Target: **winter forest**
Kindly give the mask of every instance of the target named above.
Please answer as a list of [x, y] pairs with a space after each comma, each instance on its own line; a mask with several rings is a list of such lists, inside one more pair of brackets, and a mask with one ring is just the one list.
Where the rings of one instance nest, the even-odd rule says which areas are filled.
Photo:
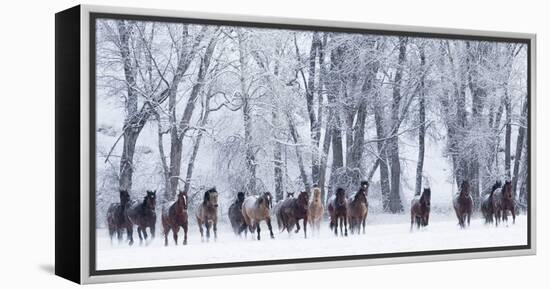
[[190, 212], [202, 201], [203, 192], [214, 186], [219, 193], [220, 222], [226, 222], [227, 209], [239, 191], [252, 196], [267, 191], [272, 192], [275, 202], [285, 199], [288, 192], [310, 192], [315, 185], [320, 188], [323, 202], [327, 201], [337, 188], [343, 188], [350, 197], [363, 179], [369, 181], [369, 217], [407, 215], [411, 199], [425, 188], [431, 187], [433, 212], [451, 215], [451, 198], [459, 189], [462, 181], [469, 180], [474, 206], [479, 208], [482, 197], [497, 180], [511, 180], [514, 196], [520, 209], [527, 210], [528, 184], [528, 46], [524, 43], [391, 35], [244, 27], [125, 20], [97, 19], [96, 24], [96, 181], [97, 227], [104, 228], [106, 207], [119, 200], [119, 190], [127, 190], [133, 199], [142, 199], [147, 190], [157, 190], [158, 206], [173, 202], [180, 190], [188, 192]]

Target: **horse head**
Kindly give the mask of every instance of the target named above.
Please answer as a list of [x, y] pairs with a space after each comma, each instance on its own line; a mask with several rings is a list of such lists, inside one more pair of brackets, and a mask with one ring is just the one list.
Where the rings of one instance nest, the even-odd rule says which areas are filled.
[[321, 192], [320, 188], [316, 187], [313, 190], [313, 200], [316, 201], [321, 201]]
[[155, 209], [156, 205], [156, 190], [152, 191], [149, 191], [148, 189], [146, 197], [144, 199], [144, 203], [148, 209], [153, 210]]
[[187, 192], [183, 191], [180, 190], [178, 194], [178, 200], [177, 198], [178, 206], [185, 210], [188, 208], [187, 197]]
[[512, 182], [508, 180], [507, 180], [503, 186], [503, 190], [502, 188], [503, 194], [503, 198], [510, 200], [514, 199], [513, 198], [512, 183]]
[[344, 206], [345, 204], [346, 198], [346, 194], [344, 189], [342, 188], [337, 188], [336, 192], [336, 196], [335, 203], [337, 206]]
[[295, 196], [294, 192], [287, 192], [286, 198], [294, 198], [294, 194]]
[[421, 203], [424, 204], [425, 207], [429, 208], [431, 204], [431, 200], [430, 202], [431, 196], [431, 189], [429, 188], [425, 188], [420, 199]]
[[238, 192], [237, 197], [237, 201], [240, 203], [244, 202], [245, 197], [245, 193], [243, 192]]
[[207, 190], [204, 195], [204, 199], [203, 204], [209, 206], [217, 208], [218, 206], [218, 193], [216, 189], [214, 188], [210, 188], [212, 189]]
[[263, 204], [268, 208], [272, 208], [273, 207], [272, 202], [272, 194], [269, 192], [265, 192], [258, 198], [258, 202], [260, 205]]
[[302, 191], [298, 196], [298, 204], [303, 208], [307, 208], [309, 201], [309, 195], [306, 191]]
[[367, 194], [368, 196], [368, 192], [369, 182], [365, 180], [360, 183], [360, 190], [364, 192], [366, 196]]

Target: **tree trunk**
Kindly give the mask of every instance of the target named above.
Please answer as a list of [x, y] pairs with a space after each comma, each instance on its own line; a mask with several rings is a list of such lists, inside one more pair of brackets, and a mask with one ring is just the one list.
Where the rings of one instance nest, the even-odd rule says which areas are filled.
[[245, 162], [249, 181], [246, 185], [246, 193], [256, 193], [256, 165], [255, 154], [252, 142], [252, 124], [251, 115], [252, 109], [248, 93], [246, 81], [248, 78], [248, 74], [246, 64], [246, 56], [245, 45], [242, 33], [240, 30], [238, 34], [239, 50], [240, 78], [240, 90], [243, 106], [243, 112], [245, 151]]
[[505, 88], [505, 108], [506, 114], [505, 137], [505, 174], [507, 179], [511, 179], [511, 122], [512, 112], [511, 101], [510, 96], [506, 87]]
[[[399, 137], [396, 135], [390, 137], [389, 141], [391, 180], [390, 191], [389, 208], [392, 213], [403, 212], [403, 207], [400, 197], [400, 177], [401, 171], [399, 155]], [[401, 94], [401, 85], [405, 60], [406, 56], [407, 44], [408, 41], [406, 37], [399, 37], [399, 47], [398, 66], [395, 75], [393, 92], [392, 113], [391, 115], [392, 119], [392, 125], [395, 126], [399, 121], [399, 114], [402, 95]]]
[[[521, 164], [522, 154], [524, 144], [524, 140], [526, 131], [527, 120], [526, 118], [528, 110], [528, 102], [526, 98], [523, 105], [521, 115], [520, 126], [518, 130], [518, 133], [516, 145], [516, 149], [514, 161], [514, 168], [512, 181], [513, 189], [513, 193], [516, 194], [517, 192], [517, 185], [518, 181], [520, 164]], [[524, 156], [527, 157], [529, 156]]]
[[319, 147], [320, 137], [320, 124], [315, 113], [314, 100], [316, 90], [315, 86], [316, 70], [316, 61], [320, 43], [319, 33], [314, 31], [312, 38], [309, 59], [308, 76], [308, 80], [306, 88], [306, 93], [307, 107], [310, 124], [310, 129], [312, 144], [312, 179], [313, 183], [317, 184], [319, 180], [319, 154], [317, 148]]
[[425, 55], [424, 46], [420, 46], [420, 60], [421, 72], [422, 74], [420, 78], [420, 90], [418, 102], [419, 102], [419, 127], [418, 140], [419, 146], [417, 166], [416, 170], [416, 174], [415, 195], [420, 195], [422, 188], [423, 167], [424, 163], [425, 143], [425, 133], [426, 129], [425, 124], [426, 119], [425, 104], [425, 64]]
[[[378, 161], [380, 173], [380, 179], [381, 191], [383, 198], [383, 208], [386, 212], [390, 211], [389, 205], [390, 193], [390, 188], [389, 171], [387, 162], [388, 160], [386, 150], [386, 146], [385, 141], [378, 141], [377, 145], [379, 157]], [[377, 92], [377, 97], [375, 109], [375, 122], [377, 137], [379, 139], [383, 139], [386, 137], [386, 133], [384, 129], [383, 114], [384, 116], [383, 106], [379, 103], [380, 101], [378, 93]], [[375, 169], [371, 170], [374, 171]]]
[[307, 174], [305, 168], [301, 149], [300, 148], [300, 138], [297, 131], [295, 126], [294, 121], [291, 115], [287, 114], [287, 119], [291, 136], [295, 145], [295, 149], [298, 161], [298, 164], [301, 178], [305, 188], [306, 192], [310, 192], [311, 187], [307, 177]]
[[[216, 36], [213, 36], [210, 40], [200, 64], [196, 82], [192, 88], [179, 124], [176, 124], [175, 105], [177, 89], [177, 84], [173, 85], [173, 92], [170, 97], [171, 125], [170, 180], [171, 187], [170, 194], [171, 199], [175, 198], [180, 178], [181, 166], [182, 158], [183, 140], [187, 131], [189, 130], [189, 126], [195, 107], [195, 103], [203, 89], [205, 79], [209, 69], [210, 63], [217, 41]], [[185, 188], [189, 189], [189, 185], [186, 178], [186, 184]]]

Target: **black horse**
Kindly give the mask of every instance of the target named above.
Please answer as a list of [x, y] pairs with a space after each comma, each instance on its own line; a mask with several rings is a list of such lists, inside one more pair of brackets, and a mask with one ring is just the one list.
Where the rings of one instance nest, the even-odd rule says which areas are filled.
[[484, 195], [481, 205], [481, 211], [483, 215], [485, 220], [485, 224], [488, 224], [493, 223], [494, 211], [493, 206], [493, 202], [494, 194], [497, 189], [501, 188], [502, 184], [501, 181], [496, 181], [494, 185], [492, 187], [490, 192]]
[[[241, 231], [241, 227], [246, 226], [245, 223], [244, 218], [242, 214], [242, 205], [244, 201], [245, 197], [245, 196], [244, 192], [238, 192], [237, 197], [237, 198], [230, 206], [228, 210], [228, 216], [233, 230], [236, 235], [240, 235]], [[246, 235], [246, 230], [244, 230], [244, 231]]]
[[107, 223], [110, 239], [111, 237], [111, 242], [116, 233], [118, 241], [122, 241], [123, 230], [126, 230], [129, 238], [132, 227], [131, 223], [128, 218], [127, 214], [127, 210], [130, 202], [130, 198], [129, 193], [125, 190], [120, 190], [119, 192], [120, 202], [116, 203], [112, 203], [109, 207], [107, 213]]
[[[148, 236], [146, 230], [147, 227], [149, 227], [153, 239], [155, 236], [156, 212], [155, 213], [156, 201], [156, 190], [154, 191], [147, 191], [146, 195], [141, 203], [135, 203], [127, 210], [127, 214], [129, 219], [133, 225], [137, 225], [137, 229], [140, 243], [144, 240], [146, 241]], [[131, 241], [129, 242], [133, 243], [132, 231], [130, 231], [129, 236]]]

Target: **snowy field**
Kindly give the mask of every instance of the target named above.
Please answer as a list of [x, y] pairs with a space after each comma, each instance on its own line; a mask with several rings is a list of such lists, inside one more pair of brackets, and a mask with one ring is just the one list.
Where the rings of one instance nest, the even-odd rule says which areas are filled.
[[[138, 241], [131, 247], [123, 243], [112, 245], [105, 229], [97, 229], [97, 255], [96, 262], [99, 270], [181, 265], [286, 259], [404, 252], [509, 246], [527, 244], [527, 217], [523, 214], [516, 219], [516, 224], [505, 225], [497, 227], [484, 225], [481, 219], [473, 218], [470, 228], [460, 229], [455, 218], [447, 215], [432, 215], [429, 227], [420, 231], [409, 232], [408, 215], [375, 215], [367, 222], [366, 235], [350, 235], [346, 237], [336, 237], [328, 228], [328, 224], [322, 223], [320, 234], [304, 239], [302, 232], [291, 235], [279, 232], [274, 225], [275, 239], [270, 239], [266, 225], [262, 222], [261, 241], [253, 240], [249, 233], [248, 239], [239, 238], [233, 235], [227, 224], [221, 223], [218, 230], [218, 240], [202, 243], [196, 225], [190, 224], [187, 246], [181, 245], [183, 231], [180, 231], [179, 245], [175, 246], [170, 233], [168, 247], [163, 246], [164, 241], [159, 229], [156, 238], [147, 245], [140, 245]], [[134, 229], [134, 236], [137, 241], [137, 233]]]

